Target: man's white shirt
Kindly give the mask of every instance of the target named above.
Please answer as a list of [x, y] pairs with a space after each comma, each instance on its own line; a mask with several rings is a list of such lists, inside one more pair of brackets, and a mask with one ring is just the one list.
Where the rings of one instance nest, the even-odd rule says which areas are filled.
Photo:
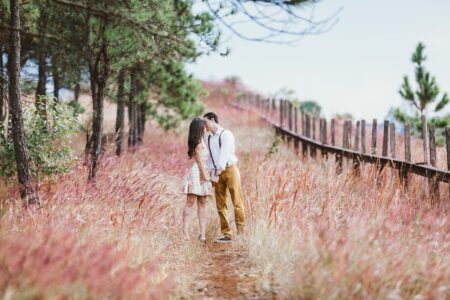
[[[232, 165], [236, 164], [238, 160], [235, 154], [235, 140], [233, 134], [229, 130], [225, 130], [219, 126], [215, 133], [215, 134], [210, 133], [206, 138], [206, 144], [209, 148], [210, 154], [207, 161], [207, 168], [210, 173], [215, 171], [214, 163], [217, 169], [217, 176], [226, 168], [227, 164]], [[221, 147], [219, 147], [219, 136], [221, 141]], [[208, 139], [210, 139], [210, 142], [208, 146]], [[211, 154], [212, 156], [213, 159], [211, 159]]]

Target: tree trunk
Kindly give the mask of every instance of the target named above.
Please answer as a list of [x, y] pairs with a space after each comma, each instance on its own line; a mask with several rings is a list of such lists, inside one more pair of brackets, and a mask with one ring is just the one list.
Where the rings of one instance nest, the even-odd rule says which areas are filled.
[[20, 39], [20, 31], [19, 0], [10, 0], [11, 18], [11, 46], [9, 54], [9, 75], [10, 79], [9, 90], [9, 101], [12, 120], [12, 134], [14, 145], [15, 156], [18, 178], [18, 180], [21, 186], [20, 194], [24, 204], [40, 204], [34, 188], [31, 182], [31, 176], [28, 164], [28, 159], [25, 142], [24, 126], [22, 116], [22, 109], [20, 99], [21, 90], [20, 89], [20, 52], [21, 48]]
[[74, 99], [77, 103], [79, 101], [80, 91], [81, 93], [81, 88], [79, 83], [78, 81], [75, 85], [74, 90]]
[[427, 123], [427, 119], [425, 115], [423, 113], [421, 117], [422, 125], [422, 131], [423, 143], [424, 157], [424, 161], [427, 165], [429, 161], [428, 148], [429, 150], [428, 132]]
[[136, 129], [135, 127], [136, 134], [136, 145], [138, 145], [142, 142], [140, 134], [141, 134], [141, 118], [140, 107], [140, 103], [137, 103], [136, 101], [136, 105], [135, 112], [136, 110], [135, 118]]
[[121, 155], [124, 131], [125, 111], [125, 89], [124, 85], [125, 81], [125, 70], [126, 69], [122, 68], [119, 73], [118, 78], [118, 101], [116, 121], [116, 125], [115, 129], [116, 133], [116, 155], [119, 156]]
[[44, 98], [41, 98], [46, 95], [46, 60], [45, 53], [39, 51], [38, 56], [38, 82], [36, 90], [36, 100], [35, 98], [36, 107], [39, 113], [43, 116], [45, 116], [46, 112], [46, 102]]
[[133, 147], [136, 145], [137, 139], [137, 107], [136, 98], [137, 94], [136, 77], [136, 69], [134, 68], [130, 73], [130, 82], [129, 105], [129, 147]]
[[[93, 107], [93, 112], [92, 135], [92, 142], [91, 161], [91, 165], [89, 175], [89, 181], [91, 181], [95, 178], [96, 174], [99, 157], [101, 153], [101, 148], [102, 144], [101, 142], [102, 138], [103, 122], [103, 105], [104, 93], [106, 85], [97, 78], [91, 76], [91, 85], [96, 85], [96, 92], [92, 95]], [[95, 81], [95, 83], [92, 82]]]
[[55, 100], [58, 101], [59, 101], [60, 80], [60, 76], [59, 71], [57, 66], [53, 65], [52, 68], [53, 83], [54, 87], [54, 92], [53, 92]]
[[44, 95], [43, 96], [47, 95], [46, 94], [46, 58], [44, 53], [39, 51], [38, 56], [38, 82], [36, 92], [36, 101], [38, 101], [38, 96]]
[[[142, 144], [143, 142], [143, 137], [145, 120], [146, 106], [144, 99], [138, 99], [140, 100], [139, 104], [136, 100], [136, 143], [138, 144]], [[139, 95], [142, 93], [144, 88], [140, 79], [140, 75], [142, 71], [142, 65], [138, 64], [136, 68], [136, 94]]]
[[138, 141], [141, 145], [143, 142], [144, 134], [145, 130], [146, 116], [146, 112], [147, 108], [146, 103], [140, 103], [139, 108], [139, 124]]
[[3, 122], [6, 116], [6, 109], [5, 105], [6, 99], [5, 91], [6, 81], [6, 74], [4, 69], [3, 58], [4, 51], [3, 50], [3, 46], [0, 46], [0, 125], [3, 125]]
[[128, 125], [129, 129], [128, 134], [128, 147], [131, 147], [131, 140], [132, 136], [131, 131], [131, 126], [133, 115], [132, 117], [132, 112], [131, 97], [132, 89], [130, 86], [129, 96], [127, 104], [128, 110]]
[[93, 142], [91, 164], [88, 180], [93, 181], [96, 175], [98, 161], [102, 151], [103, 123], [103, 104], [107, 82], [109, 76], [110, 66], [108, 51], [108, 44], [105, 36], [106, 22], [102, 24], [100, 33], [101, 41], [101, 47], [96, 53], [95, 57], [90, 58], [90, 67], [89, 67], [91, 82], [91, 86], [93, 101], [93, 114], [92, 137], [92, 144]]

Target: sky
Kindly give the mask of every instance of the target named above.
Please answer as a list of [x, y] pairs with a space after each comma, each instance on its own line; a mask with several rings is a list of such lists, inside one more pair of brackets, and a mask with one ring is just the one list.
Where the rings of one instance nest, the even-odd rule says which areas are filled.
[[[410, 59], [418, 42], [423, 41], [426, 46], [425, 52], [428, 58], [424, 66], [434, 75], [441, 90], [450, 92], [450, 0], [378, 0], [324, 0], [315, 6], [317, 17], [326, 16], [342, 7], [338, 23], [328, 32], [319, 35], [307, 36], [296, 46], [281, 45], [247, 41], [233, 35], [223, 45], [231, 49], [231, 53], [225, 57], [215, 54], [201, 57], [187, 68], [199, 79], [206, 80], [213, 79], [217, 80], [229, 76], [238, 76], [250, 88], [265, 95], [273, 94], [284, 87], [294, 90], [300, 100], [315, 100], [322, 106], [325, 117], [338, 113], [350, 113], [357, 118], [385, 118], [391, 106], [407, 107], [398, 92], [404, 75], [410, 75], [410, 80], [414, 81], [414, 67]], [[249, 25], [245, 30], [258, 34], [257, 29]], [[450, 113], [450, 105], [446, 110]]]

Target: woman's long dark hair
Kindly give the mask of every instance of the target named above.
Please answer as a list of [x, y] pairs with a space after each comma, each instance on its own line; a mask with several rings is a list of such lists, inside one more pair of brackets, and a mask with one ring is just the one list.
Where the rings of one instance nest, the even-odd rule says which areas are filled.
[[200, 143], [203, 137], [205, 126], [205, 121], [200, 118], [196, 118], [192, 120], [192, 121], [189, 128], [188, 147], [188, 154], [189, 158], [193, 158], [195, 151], [196, 146]]

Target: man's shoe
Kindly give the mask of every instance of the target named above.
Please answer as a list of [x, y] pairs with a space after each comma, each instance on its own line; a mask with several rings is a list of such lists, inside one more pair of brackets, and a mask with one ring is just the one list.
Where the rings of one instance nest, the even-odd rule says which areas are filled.
[[225, 237], [222, 237], [216, 240], [216, 243], [230, 243], [232, 241], [231, 237], [223, 236]]

